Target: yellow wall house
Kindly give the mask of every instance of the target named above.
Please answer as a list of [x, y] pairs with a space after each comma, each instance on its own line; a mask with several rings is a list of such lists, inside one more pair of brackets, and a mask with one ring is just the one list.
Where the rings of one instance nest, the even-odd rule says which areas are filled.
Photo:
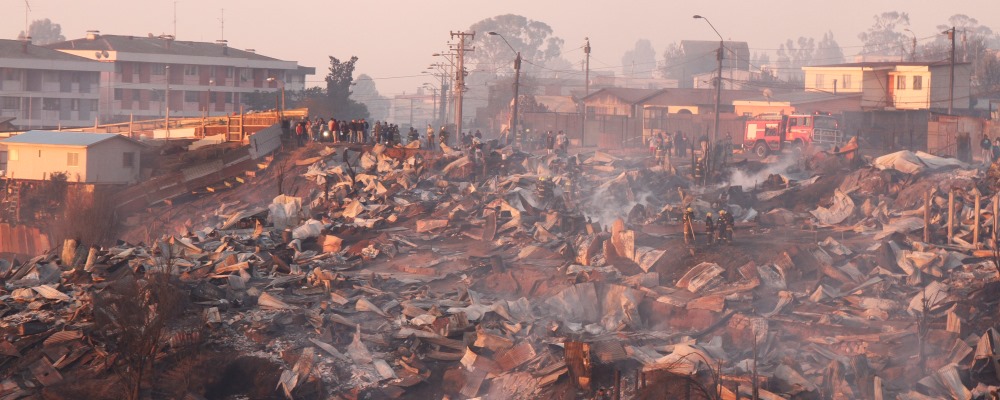
[[40, 131], [35, 130], [23, 133], [0, 141], [7, 149], [7, 164], [6, 179], [45, 180], [50, 178], [53, 173], [65, 172], [69, 182], [75, 182], [95, 184], [129, 184], [137, 182], [140, 176], [140, 153], [144, 145], [138, 141], [116, 134]]
[[859, 63], [803, 67], [805, 74], [805, 91], [810, 92], [822, 92], [836, 94], [861, 93], [861, 109], [884, 109], [912, 110], [933, 109], [942, 110], [947, 109], [951, 103], [954, 108], [963, 109], [969, 106], [971, 72], [971, 63], [955, 63], [954, 93], [951, 92], [950, 66], [948, 62], [863, 62]]

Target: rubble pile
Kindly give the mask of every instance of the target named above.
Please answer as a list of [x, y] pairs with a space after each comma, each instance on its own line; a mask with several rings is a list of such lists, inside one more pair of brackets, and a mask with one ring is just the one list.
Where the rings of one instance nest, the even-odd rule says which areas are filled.
[[[103, 248], [67, 240], [61, 249], [25, 261], [1, 259], [0, 340], [0, 398], [119, 398], [136, 381], [144, 398], [488, 398], [492, 399], [577, 398], [887, 398], [987, 398], [1000, 384], [995, 325], [999, 257], [991, 250], [996, 198], [978, 169], [921, 153], [899, 153], [872, 160], [871, 166], [807, 176], [774, 173], [759, 185], [694, 186], [684, 178], [644, 162], [595, 151], [568, 156], [525, 154], [507, 147], [486, 150], [484, 159], [442, 146], [441, 152], [378, 146], [361, 151], [315, 145], [295, 152], [295, 188], [262, 202], [224, 203], [198, 228], [186, 217], [187, 230], [144, 243], [125, 243]], [[678, 219], [688, 206], [700, 216], [725, 208], [737, 220], [734, 244], [707, 245], [701, 223], [693, 246], [684, 245]], [[125, 318], [129, 306], [148, 310], [135, 321]], [[134, 378], [135, 366], [146, 366], [146, 375]]]

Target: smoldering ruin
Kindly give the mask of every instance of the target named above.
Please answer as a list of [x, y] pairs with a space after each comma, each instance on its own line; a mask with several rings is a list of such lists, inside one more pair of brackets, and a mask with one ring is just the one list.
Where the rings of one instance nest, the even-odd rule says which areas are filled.
[[[791, 151], [755, 162], [737, 154], [715, 172], [709, 185], [695, 183], [688, 166], [653, 165], [652, 155], [586, 151], [564, 154], [531, 153], [487, 141], [482, 162], [444, 145], [435, 152], [412, 147], [311, 144], [269, 155], [246, 183], [148, 209], [130, 217], [115, 245], [83, 237], [68, 239], [49, 252], [0, 260], [2, 281], [2, 398], [122, 398], [124, 393], [144, 398], [374, 399], [379, 398], [689, 398], [693, 399], [860, 398], [989, 398], [1000, 383], [994, 316], [1000, 258], [995, 251], [998, 171], [909, 150], [874, 157], [847, 147], [843, 152]], [[710, 244], [701, 218], [724, 209], [734, 218], [732, 242]], [[691, 244], [685, 243], [682, 215], [689, 207], [696, 216]]]

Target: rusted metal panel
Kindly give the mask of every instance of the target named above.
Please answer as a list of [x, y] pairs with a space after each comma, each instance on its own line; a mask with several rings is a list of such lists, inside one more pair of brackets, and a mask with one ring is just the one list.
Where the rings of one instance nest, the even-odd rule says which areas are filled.
[[12, 254], [24, 256], [33, 256], [49, 250], [49, 240], [48, 236], [40, 232], [38, 228], [22, 225], [13, 226], [6, 224], [0, 224], [0, 253]]

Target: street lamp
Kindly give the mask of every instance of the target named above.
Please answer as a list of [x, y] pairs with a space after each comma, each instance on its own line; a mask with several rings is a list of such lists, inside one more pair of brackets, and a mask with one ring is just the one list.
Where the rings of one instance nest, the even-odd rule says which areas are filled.
[[[447, 120], [447, 115], [449, 112], [448, 108], [447, 91], [448, 93], [447, 79], [451, 73], [447, 69], [446, 65], [442, 63], [435, 63], [427, 67], [427, 70], [440, 70], [440, 73], [435, 73], [426, 71], [422, 71], [422, 73], [430, 74], [440, 78], [441, 92], [441, 98], [440, 103], [441, 105], [438, 112], [438, 120], [442, 123]], [[435, 53], [435, 56], [443, 56], [439, 53]]]
[[165, 97], [166, 101], [165, 112], [165, 118], [166, 140], [169, 141], [170, 137], [170, 80], [171, 76], [170, 69], [170, 65], [165, 65], [166, 87]]
[[519, 98], [519, 81], [521, 62], [521, 53], [513, 48], [505, 38], [504, 36], [496, 32], [491, 31], [487, 33], [492, 36], [499, 36], [512, 51], [516, 53], [516, 56], [514, 64], [515, 73], [514, 90], [514, 97], [512, 113], [512, 119], [510, 125], [512, 135], [517, 135], [517, 124], [519, 116], [518, 114]]
[[720, 111], [722, 79], [722, 63], [724, 52], [724, 40], [723, 38], [707, 18], [700, 15], [694, 15], [693, 19], [702, 19], [707, 22], [720, 39], [719, 49], [717, 54], [718, 68], [716, 80], [716, 93], [714, 127], [712, 140], [715, 141], [719, 135]]
[[283, 119], [283, 111], [285, 108], [285, 84], [283, 80], [278, 79], [275, 77], [270, 77], [266, 79], [269, 82], [278, 82], [280, 86], [281, 96], [280, 100], [281, 100], [279, 111], [279, 116]]
[[[437, 115], [438, 106], [437, 98], [438, 100], [438, 89], [429, 83], [423, 83], [423, 87], [432, 90], [433, 95], [433, 99], [432, 118]], [[435, 125], [437, 125], [437, 121], [435, 121]]]
[[207, 116], [211, 117], [211, 108], [213, 103], [212, 96], [212, 88], [215, 84], [215, 82], [214, 78], [210, 79], [209, 78], [208, 85], [209, 83], [208, 90], [208, 96], [207, 103], [205, 107], [205, 111]]
[[909, 32], [912, 38], [911, 57], [911, 62], [915, 62], [915, 55], [917, 40], [914, 32], [909, 29], [910, 28], [905, 28], [904, 31]]

